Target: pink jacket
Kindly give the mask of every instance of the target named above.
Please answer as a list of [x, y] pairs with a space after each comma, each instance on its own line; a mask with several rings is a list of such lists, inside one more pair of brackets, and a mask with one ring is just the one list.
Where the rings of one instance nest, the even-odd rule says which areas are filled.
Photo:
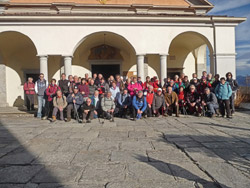
[[48, 101], [52, 101], [54, 96], [56, 96], [57, 89], [58, 90], [60, 90], [60, 87], [55, 84], [54, 86], [50, 84], [46, 90], [46, 94], [48, 97]]
[[[140, 85], [142, 84], [136, 83], [134, 84], [129, 84], [128, 89], [129, 92], [131, 96], [134, 96], [138, 91], [143, 90], [142, 86]], [[133, 90], [136, 88], [136, 91]]]
[[[25, 94], [35, 95], [35, 84], [32, 82], [33, 83], [27, 82], [26, 82], [23, 87], [24, 88]], [[34, 89], [34, 90], [30, 90], [30, 88]]]

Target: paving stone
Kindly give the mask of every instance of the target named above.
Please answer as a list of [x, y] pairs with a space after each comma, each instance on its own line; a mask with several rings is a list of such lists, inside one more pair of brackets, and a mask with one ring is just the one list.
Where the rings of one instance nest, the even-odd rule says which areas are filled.
[[112, 151], [111, 156], [111, 161], [114, 162], [128, 163], [133, 162], [137, 162], [141, 160], [144, 162], [148, 161], [148, 159], [146, 155], [146, 152], [140, 151]]
[[128, 136], [131, 138], [145, 138], [146, 136], [146, 132], [144, 131], [129, 131], [128, 135], [129, 134]]
[[27, 151], [23, 151], [21, 152], [13, 152], [8, 154], [1, 158], [0, 159], [0, 165], [4, 164], [7, 165], [7, 164], [11, 165], [11, 164], [13, 165], [18, 164], [22, 165], [26, 164], [30, 164], [37, 156], [34, 155]]
[[177, 161], [181, 162], [182, 161], [189, 161], [190, 159], [182, 152], [178, 150], [169, 150], [167, 151], [147, 151], [148, 157], [149, 155], [149, 160], [153, 162], [154, 161], [168, 162]]
[[33, 165], [31, 166], [12, 166], [0, 167], [0, 183], [12, 183], [10, 184], [26, 183], [36, 174], [40, 171], [43, 167], [39, 165]]
[[108, 162], [110, 157], [110, 152], [106, 151], [80, 151], [82, 152], [77, 153], [75, 157], [74, 158], [71, 163], [74, 164], [86, 164], [97, 163], [101, 163]]
[[33, 163], [34, 164], [59, 164], [61, 163], [66, 164], [70, 164], [70, 163], [73, 159], [75, 155], [75, 153], [71, 152], [50, 152], [48, 153], [43, 153], [40, 155], [39, 156]]
[[102, 142], [98, 141], [95, 141], [91, 142], [91, 143], [88, 149], [90, 151], [102, 151], [117, 150], [119, 149], [119, 142], [117, 141], [106, 141]]
[[83, 171], [84, 167], [75, 166], [63, 165], [59, 165], [55, 166], [53, 165], [51, 166], [46, 166], [46, 168], [42, 169], [32, 180], [33, 183], [70, 183], [77, 182], [78, 180], [81, 176], [81, 172]]
[[125, 151], [140, 151], [153, 150], [153, 148], [152, 144], [148, 141], [141, 140], [139, 141], [125, 141], [121, 142], [120, 149], [120, 150]]
[[82, 172], [82, 177], [80, 178], [79, 183], [83, 182], [86, 183], [105, 183], [115, 181], [123, 181], [125, 178], [125, 165], [119, 164], [113, 164], [103, 163], [101, 164], [91, 164], [87, 165], [83, 173]]

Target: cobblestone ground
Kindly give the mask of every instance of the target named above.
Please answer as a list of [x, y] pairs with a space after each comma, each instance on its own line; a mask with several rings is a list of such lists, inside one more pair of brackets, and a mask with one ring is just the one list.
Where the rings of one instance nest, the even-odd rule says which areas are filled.
[[250, 188], [250, 116], [245, 112], [238, 112], [232, 120], [218, 118], [210, 119], [204, 117], [200, 118], [188, 116], [177, 118], [173, 117], [144, 119], [136, 122], [122, 119], [118, 119], [113, 123], [106, 121], [102, 125], [97, 119], [90, 124], [79, 124], [75, 122], [68, 123], [60, 122], [50, 123], [46, 121], [38, 120], [29, 115], [0, 115], [0, 187], [25, 187], [29, 188], [66, 187], [73, 188], [77, 187], [90, 188], [194, 188], [200, 187], [209, 188]]

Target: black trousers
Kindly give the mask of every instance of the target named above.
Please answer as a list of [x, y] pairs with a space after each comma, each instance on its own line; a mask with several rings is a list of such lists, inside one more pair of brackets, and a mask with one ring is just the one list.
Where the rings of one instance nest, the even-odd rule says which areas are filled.
[[227, 116], [231, 116], [230, 104], [230, 100], [219, 100], [219, 104], [220, 112], [222, 116], [225, 116], [225, 110], [227, 114]]
[[53, 100], [51, 101], [46, 101], [45, 112], [45, 116], [49, 117], [48, 118], [52, 117], [53, 105]]
[[152, 107], [151, 105], [151, 109], [149, 106], [147, 106], [146, 113], [148, 117], [152, 117], [153, 112]]
[[94, 111], [89, 111], [87, 114], [83, 112], [83, 120], [90, 120], [94, 119]]
[[26, 94], [26, 102], [27, 110], [34, 110], [34, 95], [28, 94]]

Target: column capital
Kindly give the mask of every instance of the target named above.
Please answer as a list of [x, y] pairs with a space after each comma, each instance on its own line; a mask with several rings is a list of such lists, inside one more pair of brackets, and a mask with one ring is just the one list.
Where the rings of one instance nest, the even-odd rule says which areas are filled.
[[170, 54], [167, 53], [165, 54], [158, 54], [161, 56], [168, 56]]
[[41, 55], [43, 54], [39, 55], [41, 54], [37, 55], [37, 57], [44, 58], [48, 58], [48, 55]]
[[62, 55], [62, 57], [67, 58], [73, 58], [73, 56], [71, 55]]
[[136, 56], [146, 56], [146, 54], [136, 54]]

